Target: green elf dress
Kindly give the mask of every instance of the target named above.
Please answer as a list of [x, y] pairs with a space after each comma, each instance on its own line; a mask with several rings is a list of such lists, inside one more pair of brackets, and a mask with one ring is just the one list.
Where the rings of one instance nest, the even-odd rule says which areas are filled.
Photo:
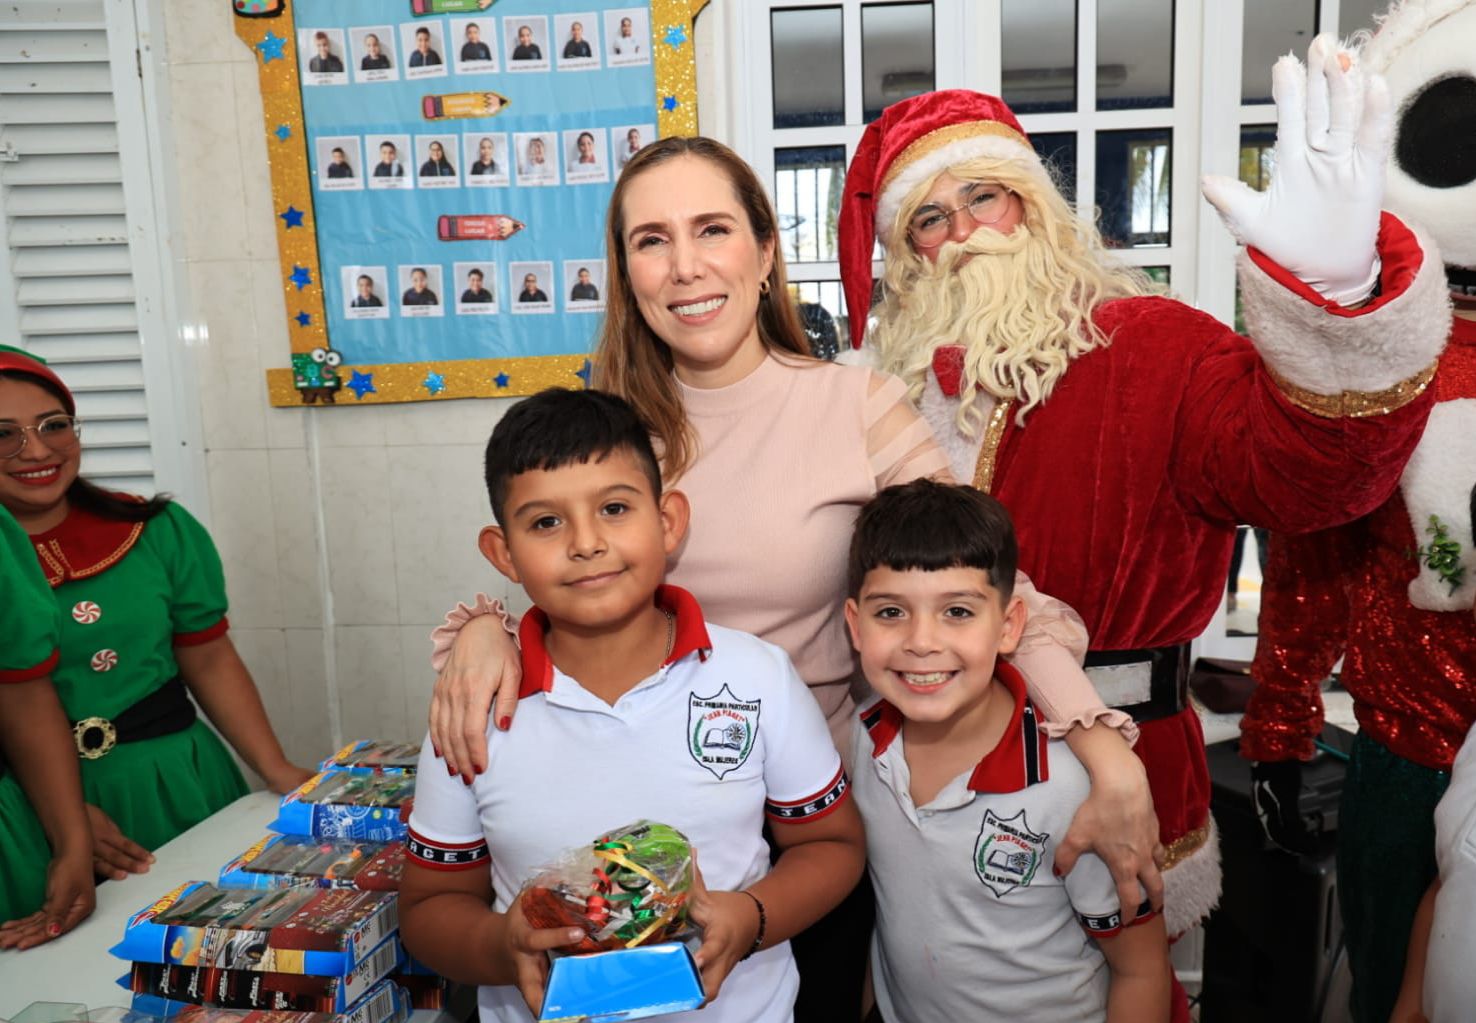
[[[109, 745], [96, 718], [108, 723], [148, 699], [156, 707], [166, 686], [179, 686], [175, 647], [204, 644], [227, 633], [225, 582], [219, 555], [204, 528], [179, 505], [171, 503], [147, 522], [119, 522], [75, 507], [55, 529], [29, 538], [30, 558], [38, 559], [59, 615], [60, 657], [51, 675], [69, 719], [91, 729], [79, 743], [89, 748], [80, 763], [84, 799], [102, 809], [128, 837], [151, 851], [249, 791], [233, 757], [215, 733], [199, 718], [167, 734]], [[33, 912], [42, 903], [48, 854], [41, 826], [28, 806], [12, 816], [3, 787], [15, 781], [0, 779], [1, 860], [18, 904], [9, 917]], [[11, 861], [12, 852], [25, 856], [23, 861]]]

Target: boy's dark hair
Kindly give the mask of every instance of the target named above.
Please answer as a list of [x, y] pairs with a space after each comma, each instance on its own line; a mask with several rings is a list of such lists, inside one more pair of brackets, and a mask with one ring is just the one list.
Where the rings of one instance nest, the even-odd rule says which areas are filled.
[[647, 428], [626, 400], [604, 391], [549, 388], [514, 405], [496, 425], [486, 446], [485, 479], [495, 520], [504, 526], [503, 512], [511, 478], [532, 470], [552, 470], [572, 464], [601, 460], [615, 450], [625, 450], [635, 458], [651, 485], [653, 496], [660, 498], [662, 487], [659, 466]]
[[849, 553], [848, 594], [857, 598], [867, 572], [876, 569], [939, 571], [950, 568], [974, 568], [986, 571], [990, 582], [1007, 602], [1011, 596], [1018, 557], [1017, 541], [1009, 514], [998, 500], [970, 486], [943, 484], [925, 478], [886, 488], [864, 505], [857, 521]]

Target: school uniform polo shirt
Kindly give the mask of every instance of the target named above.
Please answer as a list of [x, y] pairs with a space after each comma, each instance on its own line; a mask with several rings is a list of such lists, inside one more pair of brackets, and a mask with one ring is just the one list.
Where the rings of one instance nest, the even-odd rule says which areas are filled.
[[[748, 634], [707, 624], [694, 597], [677, 587], [663, 586], [656, 602], [675, 615], [674, 645], [666, 664], [610, 706], [554, 666], [543, 643], [548, 619], [535, 607], [519, 626], [523, 676], [519, 707], [510, 731], [488, 730], [488, 767], [470, 787], [450, 776], [427, 741], [422, 751], [408, 844], [411, 860], [434, 869], [491, 869], [495, 909], [505, 911], [527, 880], [564, 851], [587, 845], [607, 832], [645, 817], [678, 828], [699, 851], [699, 863], [709, 889], [740, 890], [768, 874], [770, 853], [761, 833], [765, 815], [798, 827], [832, 812], [846, 796], [848, 783], [819, 707], [782, 650]], [[662, 1017], [692, 1023], [746, 1023], [789, 1020], [799, 980], [787, 942], [741, 961], [725, 981], [718, 999], [701, 1011]], [[532, 1018], [515, 986], [483, 987], [478, 991], [481, 1020], [525, 1023]]]
[[1111, 936], [1122, 928], [1116, 888], [1103, 861], [1085, 854], [1065, 880], [1053, 876], [1054, 851], [1089, 789], [1088, 775], [1065, 743], [1045, 737], [1019, 672], [1001, 660], [995, 672], [1014, 700], [1013, 714], [998, 745], [970, 771], [957, 777], [923, 807], [912, 802], [900, 711], [880, 698], [859, 713], [864, 727], [853, 732], [853, 791], [866, 826], [869, 867], [879, 906], [870, 956], [878, 1005], [887, 1023], [936, 1023], [943, 1020], [1091, 1020], [1104, 1018], [1109, 977], [1106, 961], [1090, 935]]

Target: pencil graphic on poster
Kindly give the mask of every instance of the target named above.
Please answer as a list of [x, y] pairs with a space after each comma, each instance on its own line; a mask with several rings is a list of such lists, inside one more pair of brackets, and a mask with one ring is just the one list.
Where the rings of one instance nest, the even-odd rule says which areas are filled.
[[510, 105], [510, 100], [501, 94], [491, 91], [479, 91], [425, 96], [422, 101], [422, 113], [425, 119], [432, 120], [459, 118], [479, 118], [495, 116]]
[[496, 0], [411, 0], [411, 11], [413, 15], [420, 16], [436, 14], [471, 13], [488, 9]]
[[507, 215], [480, 214], [456, 216], [443, 215], [438, 218], [437, 237], [443, 241], [488, 240], [505, 240], [525, 228], [523, 223]]

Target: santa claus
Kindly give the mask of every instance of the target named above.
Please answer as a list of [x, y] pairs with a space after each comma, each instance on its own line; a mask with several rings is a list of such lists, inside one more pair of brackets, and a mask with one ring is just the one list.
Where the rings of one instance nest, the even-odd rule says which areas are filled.
[[[1387, 92], [1329, 39], [1318, 39], [1304, 65], [1288, 56], [1273, 71], [1279, 121], [1276, 178], [1266, 194], [1220, 179], [1206, 181], [1206, 193], [1247, 248], [1239, 266], [1253, 341], [1180, 302], [1152, 295], [1148, 280], [1110, 257], [1093, 225], [1075, 215], [1004, 102], [961, 89], [922, 95], [890, 107], [866, 130], [847, 175], [840, 226], [843, 275], [855, 343], [871, 345], [881, 367], [903, 377], [949, 454], [955, 474], [1003, 500], [1018, 528], [1022, 566], [1041, 587], [1079, 610], [1091, 634], [1089, 671], [1108, 705], [1129, 708], [1142, 726], [1137, 751], [1147, 767], [1166, 855], [1166, 911], [1170, 933], [1181, 932], [1209, 911], [1219, 894], [1219, 869], [1201, 727], [1186, 701], [1189, 642], [1202, 632], [1220, 603], [1237, 522], [1303, 532], [1345, 522], [1376, 509], [1394, 489], [1431, 407], [1430, 381], [1449, 326], [1443, 272], [1411, 227], [1380, 210], [1390, 119]], [[873, 242], [886, 253], [881, 299], [869, 326], [861, 312], [871, 306]]]
[[[1366, 516], [1339, 528], [1298, 536], [1273, 534], [1263, 590], [1260, 632], [1253, 672], [1259, 684], [1242, 723], [1242, 754], [1255, 760], [1257, 805], [1271, 839], [1294, 851], [1308, 842], [1298, 802], [1301, 761], [1311, 758], [1324, 715], [1319, 684], [1343, 657], [1342, 684], [1352, 693], [1359, 726], [1339, 813], [1338, 880], [1353, 985], [1352, 1006], [1356, 1021], [1388, 1020], [1398, 989], [1415, 908], [1436, 873], [1435, 807], [1448, 783], [1453, 760], [1476, 716], [1476, 541], [1472, 541], [1476, 507], [1476, 3], [1471, 0], [1409, 0], [1393, 7], [1359, 54], [1364, 68], [1385, 75], [1398, 113], [1388, 174], [1387, 206], [1434, 236], [1442, 255], [1456, 315], [1431, 388], [1436, 405], [1396, 490]], [[1401, 328], [1389, 340], [1402, 348], [1413, 339]]]

